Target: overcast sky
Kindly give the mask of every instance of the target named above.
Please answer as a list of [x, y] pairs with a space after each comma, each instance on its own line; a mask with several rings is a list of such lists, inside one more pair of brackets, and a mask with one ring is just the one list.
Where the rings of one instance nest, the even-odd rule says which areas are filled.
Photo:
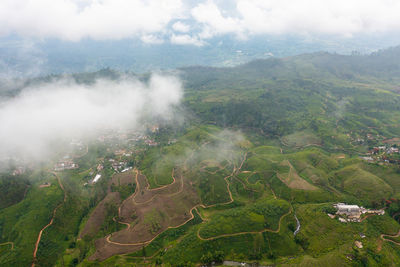
[[286, 34], [339, 36], [349, 38], [358, 34], [367, 34], [400, 32], [400, 1], [396, 0], [235, 0], [228, 1], [218, 0], [191, 1], [179, 0], [0, 0], [0, 36], [4, 37], [13, 34], [25, 38], [41, 39], [52, 38], [70, 41], [77, 41], [87, 38], [98, 40], [118, 40], [128, 38], [138, 38], [147, 43], [160, 43], [167, 42], [200, 46], [205, 44], [209, 38], [229, 34], [243, 40], [252, 36], [269, 34], [280, 35]]

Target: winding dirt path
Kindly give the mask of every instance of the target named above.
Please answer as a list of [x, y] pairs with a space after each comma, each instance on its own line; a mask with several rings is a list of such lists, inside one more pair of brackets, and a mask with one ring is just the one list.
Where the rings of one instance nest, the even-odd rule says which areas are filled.
[[397, 245], [400, 245], [400, 242], [396, 242], [396, 241], [389, 239], [384, 238], [386, 237], [390, 237], [395, 238], [400, 236], [400, 229], [399, 232], [397, 234], [393, 235], [381, 234], [380, 237], [383, 241], [385, 241], [393, 243]]
[[[152, 200], [155, 196], [150, 199], [150, 200], [145, 202], [139, 203], [135, 201], [135, 198], [137, 194], [140, 190], [140, 184], [138, 180], [138, 175], [139, 177], [140, 171], [136, 168], [133, 170], [136, 172], [135, 179], [136, 184], [135, 191], [134, 193], [122, 202], [118, 209], [118, 217], [121, 217], [121, 208], [125, 203], [126, 202], [131, 200], [137, 205], [144, 204]], [[173, 182], [167, 185], [158, 188], [152, 189], [148, 188], [151, 187], [146, 179], [147, 183], [146, 190], [151, 191], [156, 191], [167, 187], [173, 185], [176, 181], [174, 174], [174, 169], [173, 167], [171, 175], [173, 179]], [[131, 224], [124, 222], [116, 220], [114, 216], [113, 221], [125, 225], [129, 229], [131, 226]], [[193, 150], [191, 154], [184, 162], [184, 169], [187, 169], [187, 161], [193, 156], [194, 152]], [[181, 189], [177, 192], [171, 194], [173, 195], [177, 194], [183, 191], [183, 177], [181, 177]], [[111, 233], [106, 239], [109, 243], [113, 242], [108, 239], [111, 237]]]
[[[265, 232], [269, 232], [276, 233], [280, 232], [281, 224], [282, 220], [288, 215], [292, 212], [292, 207], [290, 207], [289, 211], [285, 214], [280, 217], [278, 225], [278, 228], [275, 230], [267, 228], [260, 231], [255, 231], [241, 232], [229, 234], [223, 234], [218, 236], [207, 238], [202, 238], [200, 235], [200, 231], [201, 229], [200, 226], [197, 232], [197, 237], [201, 240], [205, 241], [214, 240], [219, 238], [237, 236], [247, 234], [260, 234]], [[246, 159], [247, 155], [247, 153], [245, 153], [244, 157], [238, 169], [234, 168], [232, 174], [224, 178], [227, 184], [227, 188], [231, 199], [231, 201], [224, 203], [220, 203], [207, 206], [206, 206], [202, 204], [196, 206], [195, 209], [199, 206], [203, 208], [209, 208], [218, 205], [223, 205], [232, 203], [234, 201], [229, 186], [230, 185], [227, 179], [230, 177], [234, 176], [235, 174], [239, 173]], [[199, 211], [198, 213], [203, 222], [207, 221], [207, 219], [203, 218], [200, 213]], [[275, 194], [274, 195], [276, 198]]]
[[7, 245], [11, 245], [11, 250], [15, 249], [14, 248], [14, 243], [10, 241], [3, 243], [0, 244], [0, 246]]
[[206, 241], [213, 240], [225, 237], [229, 237], [247, 234], [258, 234], [266, 232], [269, 232], [276, 233], [280, 232], [281, 224], [281, 223], [283, 219], [284, 218], [292, 212], [292, 208], [290, 207], [289, 211], [285, 214], [280, 217], [278, 225], [278, 228], [275, 230], [267, 228], [264, 229], [260, 231], [255, 231], [241, 232], [229, 234], [223, 234], [218, 236], [206, 238], [204, 238], [200, 236], [200, 232], [201, 228], [198, 229], [197, 233], [197, 237], [201, 240]]
[[[147, 182], [147, 187], [145, 189], [148, 191], [157, 191], [164, 188], [174, 185], [177, 181], [174, 175], [174, 172], [175, 168], [173, 168], [171, 174], [171, 175], [173, 179], [173, 183], [169, 184], [165, 186], [153, 189], [149, 189], [149, 185]], [[180, 189], [176, 192], [168, 194], [161, 194], [164, 196], [173, 196], [178, 194], [182, 192], [183, 190], [183, 179], [181, 176], [181, 184]], [[134, 197], [132, 199], [134, 204], [139, 205], [147, 204], [148, 203], [152, 201], [157, 195], [155, 195], [150, 198], [150, 199], [143, 202], [137, 202]], [[139, 184], [138, 182], [137, 180], [137, 184]], [[140, 173], [138, 170], [137, 173], [138, 171], [140, 175]], [[147, 179], [145, 180], [147, 181]]]
[[360, 222], [362, 222], [368, 218], [373, 216], [377, 214], [371, 213], [368, 214], [364, 217], [361, 219], [360, 218]]
[[237, 168], [234, 166], [232, 173], [225, 177], [224, 178], [225, 181], [227, 186], [227, 190], [229, 194], [230, 199], [228, 202], [222, 203], [218, 203], [210, 205], [206, 205], [202, 204], [197, 205], [196, 207], [209, 208], [214, 207], [218, 205], [227, 205], [233, 203], [234, 199], [233, 198], [232, 193], [230, 189], [230, 184], [228, 180], [230, 178], [239, 173], [245, 161], [247, 156], [247, 152], [246, 152], [242, 161], [239, 167]]
[[[190, 213], [191, 217], [182, 223], [176, 226], [170, 226], [163, 231], [158, 234], [151, 239], [147, 241], [140, 242], [134, 243], [122, 243], [116, 242], [111, 240], [112, 234], [111, 234], [106, 237], [106, 241], [111, 244], [122, 246], [131, 246], [146, 245], [150, 243], [167, 230], [173, 228], [178, 228], [184, 225], [190, 221], [194, 218], [193, 210], [196, 210], [202, 220], [205, 221], [201, 216], [200, 212], [198, 212], [196, 207], [208, 208], [213, 207], [219, 205], [226, 205], [232, 203], [234, 200], [230, 188], [230, 184], [228, 179], [238, 173], [242, 167], [245, 161], [247, 156], [247, 152], [246, 152], [240, 165], [238, 168], [234, 167], [232, 173], [224, 178], [227, 185], [227, 189], [229, 194], [230, 200], [224, 203], [219, 203], [207, 206], [203, 204], [199, 204], [190, 209]], [[132, 199], [136, 204], [140, 204], [147, 203], [148, 201], [141, 203], [136, 203], [134, 198], [139, 191], [140, 187], [138, 180], [139, 171], [135, 168], [136, 174], [136, 183], [137, 185], [134, 193], [127, 199], [124, 202], [128, 200], [128, 199]], [[168, 195], [174, 195], [182, 192], [183, 188], [183, 177], [181, 177], [181, 189], [177, 192]], [[174, 182], [171, 184], [161, 187], [164, 188], [173, 184], [177, 181], [174, 176], [174, 168], [172, 171], [172, 175]], [[160, 189], [162, 188], [150, 189], [148, 183], [146, 189], [151, 191]], [[131, 227], [130, 224], [117, 221], [117, 222], [125, 225], [129, 228]], [[119, 208], [119, 215], [121, 208], [122, 204]], [[184, 165], [186, 168], [186, 160]], [[280, 228], [280, 222], [279, 227], [278, 232]]]
[[[146, 178], [147, 185], [145, 189], [149, 191], [157, 191], [163, 189], [172, 185], [176, 182], [176, 180], [174, 176], [172, 174], [173, 181], [169, 184], [161, 186], [156, 188], [150, 189], [150, 185], [147, 179]], [[172, 171], [173, 173], [174, 169], [174, 167]], [[136, 171], [138, 172], [137, 168]]]
[[[121, 215], [121, 208], [124, 204], [126, 202], [132, 199], [133, 199], [134, 202], [134, 198], [136, 195], [138, 191], [139, 193], [139, 188], [140, 186], [138, 180], [139, 171], [135, 168], [134, 171], [136, 171], [136, 174], [135, 179], [136, 185], [134, 193], [124, 200], [121, 204], [118, 209], [118, 217], [122, 216]], [[128, 223], [116, 220], [114, 216], [113, 221], [114, 221], [121, 224], [126, 225], [128, 229], [132, 226]]]
[[[167, 230], [170, 229], [178, 228], [184, 225], [190, 221], [194, 218], [193, 210], [197, 208], [197, 205], [190, 210], [191, 217], [189, 219], [182, 223], [176, 226], [170, 226], [155, 236], [150, 240], [142, 242], [134, 243], [122, 243], [111, 241], [110, 239], [112, 236], [112, 234], [108, 235], [106, 239], [107, 242], [115, 245], [126, 246], [132, 246], [145, 245], [150, 243]], [[199, 212], [198, 213], [199, 215]]]
[[40, 230], [37, 240], [35, 244], [35, 248], [33, 254], [33, 261], [31, 266], [34, 267], [37, 260], [37, 255], [38, 247], [40, 243], [42, 235], [44, 231], [45, 230], [53, 224], [55, 216], [57, 211], [66, 201], [67, 196], [64, 188], [59, 177], [56, 172], [51, 172], [57, 179], [60, 187], [64, 193], [64, 197], [63, 202], [58, 205], [57, 206], [53, 211], [53, 215], [49, 223]]
[[[140, 175], [140, 171], [137, 169], [135, 169], [136, 174], [135, 179], [136, 185], [135, 192], [130, 196], [122, 202], [118, 209], [118, 215], [120, 218], [121, 214], [121, 208], [127, 201], [131, 201], [136, 205], [143, 205], [148, 203], [152, 201], [157, 195], [152, 196], [150, 199], [143, 202], [136, 202], [135, 198], [137, 194], [140, 190], [140, 184], [138, 180], [138, 176]], [[147, 182], [147, 185], [145, 189], [149, 191], [156, 191], [166, 187], [171, 186], [176, 183], [176, 179], [174, 175], [174, 169], [173, 167], [171, 174], [171, 175], [173, 179], [173, 183], [170, 184], [159, 188], [153, 189], [149, 189], [149, 185]], [[178, 194], [182, 192], [183, 190], [183, 179], [181, 176], [181, 184], [180, 189], [176, 192], [168, 194], [162, 194], [165, 196], [173, 196]], [[114, 221], [121, 224], [126, 225], [129, 229], [131, 226], [131, 224], [125, 222], [119, 221], [114, 217], [113, 220]]]

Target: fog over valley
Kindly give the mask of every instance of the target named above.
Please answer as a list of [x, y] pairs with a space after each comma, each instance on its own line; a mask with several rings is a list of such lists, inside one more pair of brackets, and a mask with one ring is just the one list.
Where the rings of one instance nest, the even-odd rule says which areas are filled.
[[177, 76], [153, 74], [147, 82], [143, 82], [131, 77], [123, 77], [116, 80], [104, 79], [98, 79], [92, 84], [78, 84], [74, 80], [66, 78], [57, 79], [51, 82], [45, 82], [24, 88], [16, 96], [2, 99], [0, 106], [0, 144], [2, 156], [17, 153], [30, 157], [41, 159], [51, 151], [57, 141], [75, 138], [93, 138], [104, 130], [143, 129], [143, 124], [154, 119], [172, 120], [174, 115], [173, 109], [180, 104], [183, 93], [182, 83]]

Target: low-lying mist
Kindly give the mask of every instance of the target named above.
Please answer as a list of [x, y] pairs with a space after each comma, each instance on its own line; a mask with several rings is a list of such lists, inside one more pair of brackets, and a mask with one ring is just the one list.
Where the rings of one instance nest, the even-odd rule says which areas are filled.
[[25, 88], [17, 96], [0, 101], [0, 157], [11, 156], [16, 154], [35, 159], [43, 159], [51, 154], [55, 143], [59, 140], [75, 138], [92, 138], [103, 129], [112, 130], [128, 129], [132, 130], [140, 129], [142, 123], [156, 118], [168, 121], [174, 118], [174, 108], [179, 104], [183, 94], [182, 82], [176, 76], [153, 74], [146, 83], [133, 78], [121, 78], [117, 80], [109, 80], [101, 79], [90, 85], [78, 84], [70, 79], [62, 79], [57, 81]]

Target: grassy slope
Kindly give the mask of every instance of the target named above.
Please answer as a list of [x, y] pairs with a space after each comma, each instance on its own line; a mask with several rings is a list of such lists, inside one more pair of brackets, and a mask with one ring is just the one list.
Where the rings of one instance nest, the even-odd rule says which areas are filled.
[[[399, 48], [367, 57], [346, 57], [321, 53], [290, 58], [259, 61], [233, 68], [222, 69], [195, 67], [181, 70], [186, 84], [184, 107], [195, 119], [192, 123], [215, 124], [221, 127], [242, 128], [252, 140], [252, 145], [232, 149], [232, 136], [221, 135], [219, 127], [199, 125], [191, 128], [173, 145], [151, 148], [145, 155], [139, 166], [149, 179], [150, 186], [154, 188], [172, 182], [171, 173], [173, 166], [187, 164], [190, 170], [185, 176], [197, 189], [203, 204], [217, 206], [199, 211], [210, 221], [192, 223], [175, 230], [168, 230], [165, 234], [167, 242], [156, 241], [148, 246], [149, 255], [168, 246], [168, 251], [156, 255], [163, 261], [175, 265], [201, 261], [201, 256], [208, 252], [223, 251], [227, 260], [260, 260], [268, 264], [296, 264], [302, 266], [335, 266], [353, 264], [381, 265], [400, 264], [399, 248], [386, 242], [378, 253], [379, 234], [395, 234], [399, 225], [387, 215], [371, 217], [361, 223], [342, 224], [328, 217], [322, 208], [338, 201], [360, 204], [367, 206], [398, 193], [400, 176], [396, 168], [361, 163], [355, 155], [375, 145], [375, 141], [367, 140], [361, 145], [354, 144], [351, 139], [364, 138], [369, 134], [396, 138], [400, 127], [400, 98], [398, 91]], [[39, 261], [47, 266], [59, 259], [58, 265], [71, 264], [75, 258], [84, 259], [94, 249], [90, 240], [75, 241], [82, 219], [101, 198], [108, 175], [92, 190], [81, 187], [88, 177], [87, 173], [67, 172], [63, 176], [69, 198], [56, 217], [54, 225], [45, 232], [39, 251]], [[40, 228], [48, 222], [53, 208], [62, 200], [62, 193], [53, 183], [45, 195], [40, 193], [34, 182], [25, 200], [0, 211], [1, 241], [15, 241], [15, 252], [0, 246], [0, 263], [5, 264], [20, 261], [25, 265], [29, 264], [33, 243]], [[262, 223], [276, 227], [276, 213], [269, 211], [262, 215], [251, 209], [264, 199], [272, 199], [276, 197], [280, 202], [293, 205], [303, 227], [297, 237], [293, 238], [294, 216], [285, 216], [279, 233], [246, 234], [205, 241], [198, 239], [197, 232], [208, 231], [210, 237], [223, 233], [235, 232], [250, 228], [261, 229]], [[302, 190], [288, 187], [276, 174], [291, 172], [290, 164], [280, 164], [285, 161], [290, 162], [299, 178], [318, 188], [318, 190]], [[89, 153], [78, 162], [83, 170], [94, 167], [98, 159], [108, 153], [104, 146], [90, 147]], [[138, 261], [137, 254], [110, 258], [104, 265], [126, 265]], [[224, 180], [239, 163], [245, 151], [249, 153], [241, 170], [252, 174], [241, 173]], [[353, 245], [361, 231], [368, 236], [363, 241], [365, 250], [356, 250]], [[227, 188], [231, 189], [235, 202], [223, 205], [230, 200]], [[346, 159], [337, 159], [337, 153], [345, 154]], [[60, 253], [69, 248], [60, 261]], [[352, 263], [347, 259], [347, 255], [354, 257]], [[220, 147], [222, 141], [229, 145]]]
[[[267, 264], [310, 266], [321, 265], [330, 266], [351, 264], [346, 255], [357, 257], [353, 262], [361, 262], [365, 256], [371, 265], [378, 265], [390, 261], [399, 261], [398, 256], [391, 254], [390, 244], [383, 244], [383, 251], [379, 259], [363, 252], [359, 253], [354, 247], [354, 241], [359, 239], [359, 233], [367, 234], [367, 238], [362, 240], [365, 247], [372, 251], [376, 251], [380, 233], [396, 233], [398, 224], [388, 216], [373, 216], [361, 223], [344, 224], [328, 217], [324, 211], [323, 207], [331, 207], [333, 201], [351, 202], [355, 193], [337, 185], [338, 176], [346, 180], [356, 180], [360, 177], [371, 177], [362, 180], [363, 184], [357, 188], [357, 194], [367, 194], [377, 186], [390, 187], [379, 177], [366, 170], [371, 167], [376, 174], [384, 166], [364, 165], [356, 158], [337, 159], [338, 154], [327, 152], [320, 148], [314, 147], [282, 154], [279, 147], [269, 146], [251, 147], [241, 173], [237, 175], [237, 179], [230, 179], [230, 186], [235, 202], [228, 205], [220, 205], [200, 211], [205, 221], [199, 225], [185, 226], [185, 230], [175, 242], [163, 242], [163, 246], [169, 246], [168, 252], [159, 254], [153, 258], [176, 265], [178, 258], [180, 263], [198, 262], [207, 251], [223, 251], [226, 259], [239, 260], [248, 260], [261, 259]], [[279, 163], [288, 158], [301, 177], [319, 188], [318, 192], [290, 189], [277, 178], [275, 172], [288, 170]], [[292, 233], [296, 223], [292, 215], [285, 217], [279, 233], [246, 234], [238, 236], [214, 238], [222, 234], [236, 233], [244, 231], [260, 231], [266, 228], [276, 229], [279, 217], [289, 209], [286, 200], [274, 200], [272, 190], [277, 197], [293, 202], [296, 213], [303, 227], [295, 239]], [[162, 245], [157, 242], [150, 244], [149, 248], [131, 255], [114, 257], [104, 262], [104, 265], [118, 263], [126, 265], [141, 261], [137, 256], [154, 254]], [[200, 168], [205, 165], [196, 162], [204, 162], [205, 155], [201, 155], [191, 162], [192, 171], [204, 180], [209, 174], [202, 178]], [[189, 130], [177, 144], [183, 141], [187, 142], [200, 133], [204, 133], [202, 127]], [[277, 202], [286, 207], [282, 212], [275, 214], [276, 208], [268, 209], [268, 204]], [[376, 197], [362, 198], [367, 204], [380, 197], [381, 191]], [[255, 207], [266, 208], [264, 216]], [[200, 142], [207, 142], [209, 135], [204, 135]], [[198, 232], [202, 238], [211, 238], [213, 240], [200, 240], [197, 236]], [[259, 187], [249, 188], [253, 183], [257, 183]], [[202, 147], [191, 143], [192, 147]], [[202, 194], [202, 187], [198, 193]]]
[[[45, 172], [45, 178], [39, 174], [35, 183], [33, 183], [24, 200], [10, 207], [0, 210], [1, 238], [0, 243], [8, 241], [14, 242], [15, 248], [10, 254], [3, 256], [3, 254], [0, 255], [0, 265], [8, 265], [19, 264], [27, 266], [32, 262], [34, 246], [40, 230], [49, 223], [53, 213], [53, 209], [63, 200], [63, 194], [54, 177], [48, 176]], [[39, 188], [38, 185], [45, 181], [51, 182], [52, 186], [45, 188]]]

